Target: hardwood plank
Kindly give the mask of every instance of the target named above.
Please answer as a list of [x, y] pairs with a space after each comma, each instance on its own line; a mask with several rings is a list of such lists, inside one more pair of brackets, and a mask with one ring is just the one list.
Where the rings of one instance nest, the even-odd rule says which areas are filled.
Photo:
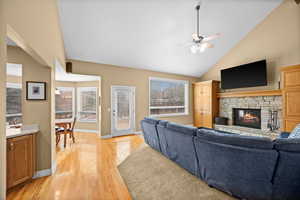
[[133, 151], [139, 147], [143, 142], [142, 137], [136, 135], [107, 139], [99, 139], [96, 134], [88, 133], [76, 133], [76, 142], [74, 145], [69, 139], [66, 149], [57, 146], [57, 170], [54, 175], [33, 180], [29, 183], [14, 190], [9, 192], [7, 196], [7, 200], [21, 200], [25, 199], [36, 200], [66, 200], [70, 199], [75, 200], [109, 200], [111, 199], [130, 200], [131, 197], [118, 171], [117, 166], [120, 163]]

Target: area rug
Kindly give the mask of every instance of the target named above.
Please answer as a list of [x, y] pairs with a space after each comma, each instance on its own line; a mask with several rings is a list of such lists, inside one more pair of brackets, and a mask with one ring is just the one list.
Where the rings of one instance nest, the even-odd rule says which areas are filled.
[[144, 145], [138, 149], [126, 158], [118, 167], [121, 176], [126, 184], [133, 200], [234, 200], [235, 198], [213, 188], [208, 187], [206, 183], [205, 183], [162, 155], [158, 152], [146, 145]]

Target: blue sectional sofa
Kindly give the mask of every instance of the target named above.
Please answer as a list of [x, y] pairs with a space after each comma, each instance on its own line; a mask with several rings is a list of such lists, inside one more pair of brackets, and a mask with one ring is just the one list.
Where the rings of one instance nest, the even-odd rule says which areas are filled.
[[270, 138], [246, 136], [204, 128], [195, 128], [161, 120], [146, 118], [140, 122], [144, 134], [145, 142], [150, 146], [191, 173], [204, 181], [210, 186], [216, 188], [240, 199], [257, 200], [300, 200], [300, 139], [287, 139], [288, 133], [283, 133], [281, 137], [273, 141]]

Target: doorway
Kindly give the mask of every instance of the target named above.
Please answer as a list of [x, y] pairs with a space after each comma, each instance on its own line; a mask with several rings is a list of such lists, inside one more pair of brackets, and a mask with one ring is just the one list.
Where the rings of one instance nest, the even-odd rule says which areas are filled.
[[111, 125], [112, 137], [120, 136], [125, 135], [131, 134], [134, 132], [135, 128], [135, 87], [125, 86], [112, 86], [111, 89]]

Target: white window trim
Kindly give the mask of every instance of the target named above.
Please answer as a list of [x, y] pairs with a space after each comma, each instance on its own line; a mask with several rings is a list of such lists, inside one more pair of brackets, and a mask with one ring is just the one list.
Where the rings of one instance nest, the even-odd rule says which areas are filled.
[[[22, 89], [22, 84], [20, 83], [15, 83], [7, 82], [6, 84], [6, 88], [11, 88]], [[4, 116], [9, 117], [18, 116], [22, 116], [22, 113], [15, 113], [13, 114], [7, 114]]]
[[[74, 120], [75, 114], [76, 113], [75, 110], [75, 88], [73, 87], [55, 87], [59, 90], [70, 91], [72, 91], [72, 118], [60, 119], [55, 119], [56, 122], [64, 122]], [[57, 113], [55, 109], [55, 114]]]
[[17, 88], [22, 89], [22, 84], [20, 83], [15, 83], [7, 82], [6, 85], [7, 88]]
[[[148, 113], [149, 111], [149, 116], [154, 117], [165, 117], [180, 116], [184, 116], [189, 115], [189, 81], [185, 80], [169, 79], [165, 78], [153, 77], [149, 77], [149, 100], [149, 108]], [[179, 83], [184, 83], [185, 87], [185, 105], [183, 106], [160, 106], [154, 107], [150, 105], [151, 103], [151, 82], [152, 80], [156, 80], [168, 82]], [[169, 108], [185, 108], [185, 112], [183, 113], [171, 113], [165, 114], [151, 115], [151, 109], [153, 109], [154, 108], [164, 109]]]
[[[91, 123], [97, 123], [98, 115], [98, 111], [97, 107], [98, 103], [98, 88], [96, 87], [78, 87], [77, 90], [77, 116], [78, 122]], [[81, 105], [80, 95], [81, 91], [90, 91], [92, 90], [96, 91], [96, 119], [94, 120], [84, 120], [80, 119], [80, 103]], [[94, 111], [86, 111], [84, 112], [89, 112], [94, 113]]]

